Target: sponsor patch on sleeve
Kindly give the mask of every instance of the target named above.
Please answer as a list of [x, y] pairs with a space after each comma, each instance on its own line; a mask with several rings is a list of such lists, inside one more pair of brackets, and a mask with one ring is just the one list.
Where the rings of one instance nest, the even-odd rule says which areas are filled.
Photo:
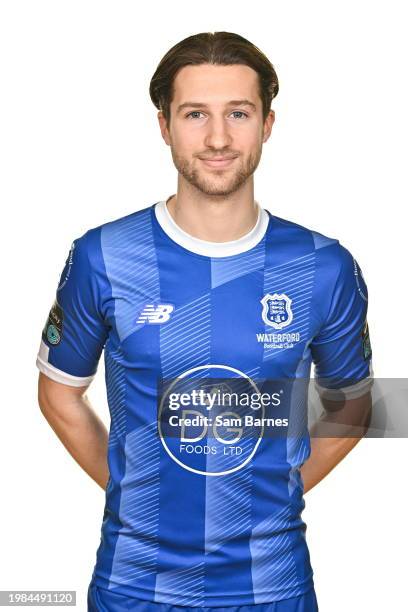
[[364, 323], [361, 335], [362, 337], [362, 341], [363, 355], [365, 360], [366, 360], [371, 357], [372, 353], [370, 340], [369, 333], [369, 328], [367, 320], [367, 318]]
[[54, 345], [58, 345], [61, 341], [62, 337], [63, 325], [63, 311], [61, 307], [56, 300], [55, 300], [51, 308], [46, 322], [42, 332], [42, 336], [44, 340], [49, 344]]

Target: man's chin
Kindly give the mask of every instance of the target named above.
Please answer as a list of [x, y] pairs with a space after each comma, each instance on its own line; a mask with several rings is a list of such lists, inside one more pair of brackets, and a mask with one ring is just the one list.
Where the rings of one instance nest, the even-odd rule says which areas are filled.
[[230, 177], [219, 175], [215, 177], [213, 175], [210, 181], [205, 179], [197, 180], [192, 182], [193, 185], [203, 193], [207, 195], [220, 196], [225, 196], [235, 192], [238, 188], [242, 186], [242, 181], [236, 180]]
[[217, 197], [215, 196], [225, 197], [233, 193], [238, 190], [239, 186], [238, 185], [226, 186], [228, 185], [220, 186], [211, 186], [199, 184], [193, 185], [202, 193], [208, 196], [212, 196]]
[[178, 164], [177, 170], [184, 178], [188, 183], [207, 196], [227, 196], [235, 192], [248, 180], [249, 176], [244, 176], [235, 172], [232, 174], [227, 169], [223, 170], [209, 170], [209, 172], [203, 172], [196, 169], [189, 171], [183, 164]]

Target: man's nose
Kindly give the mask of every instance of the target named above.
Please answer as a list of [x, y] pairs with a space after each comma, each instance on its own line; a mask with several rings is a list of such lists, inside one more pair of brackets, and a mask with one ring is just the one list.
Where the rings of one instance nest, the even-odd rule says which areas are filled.
[[229, 131], [226, 118], [221, 117], [212, 117], [208, 123], [207, 133], [206, 135], [205, 142], [206, 146], [220, 150], [231, 144], [232, 140], [231, 135]]

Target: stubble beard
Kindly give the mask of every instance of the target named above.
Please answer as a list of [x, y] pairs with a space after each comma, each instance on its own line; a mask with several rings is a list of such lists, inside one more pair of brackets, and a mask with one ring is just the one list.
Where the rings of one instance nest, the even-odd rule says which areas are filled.
[[[202, 193], [209, 196], [220, 196], [225, 197], [237, 191], [248, 179], [255, 171], [259, 163], [262, 150], [261, 146], [256, 152], [250, 154], [240, 165], [235, 171], [230, 168], [210, 171], [206, 173], [203, 167], [201, 171], [197, 169], [197, 164], [201, 164], [200, 160], [194, 160], [196, 165], [189, 160], [178, 155], [172, 146], [171, 151], [175, 167], [185, 180], [196, 188]], [[210, 173], [214, 173], [214, 178], [211, 177]]]

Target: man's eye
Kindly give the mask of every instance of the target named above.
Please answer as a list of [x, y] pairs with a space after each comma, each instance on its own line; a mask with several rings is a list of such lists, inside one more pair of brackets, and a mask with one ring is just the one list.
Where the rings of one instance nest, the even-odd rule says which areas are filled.
[[199, 111], [193, 111], [189, 113], [186, 116], [187, 118], [193, 115], [201, 114], [201, 112]]
[[[239, 117], [235, 117], [239, 119], [248, 117], [248, 115], [242, 111], [234, 111], [230, 114], [235, 115], [239, 115]], [[192, 111], [186, 115], [187, 118], [191, 117], [192, 118], [200, 118], [196, 116], [202, 114], [201, 111]]]
[[245, 113], [241, 111], [233, 111], [232, 115], [233, 114], [237, 114], [245, 117], [247, 117], [249, 116]]

